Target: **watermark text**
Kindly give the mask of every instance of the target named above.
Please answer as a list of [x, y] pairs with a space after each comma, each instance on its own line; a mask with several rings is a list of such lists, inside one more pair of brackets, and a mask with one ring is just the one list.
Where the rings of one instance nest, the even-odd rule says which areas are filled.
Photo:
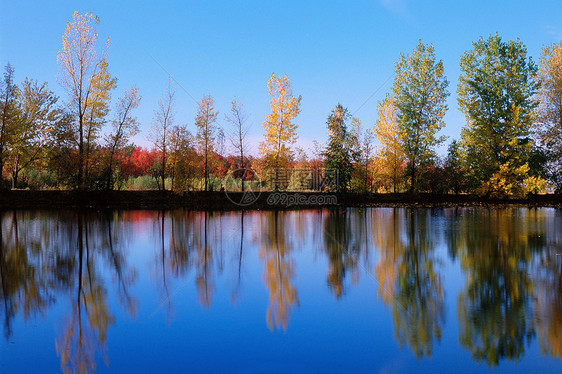
[[335, 195], [315, 194], [306, 194], [279, 192], [272, 192], [267, 198], [267, 204], [270, 205], [293, 206], [304, 205], [304, 206], [317, 205], [337, 205], [337, 198]]

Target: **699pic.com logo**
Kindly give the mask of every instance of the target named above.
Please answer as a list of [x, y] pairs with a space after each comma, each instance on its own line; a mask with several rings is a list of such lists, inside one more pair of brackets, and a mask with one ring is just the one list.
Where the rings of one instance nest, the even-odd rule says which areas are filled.
[[[227, 175], [225, 179], [225, 193], [228, 199], [234, 204], [240, 206], [248, 206], [256, 202], [261, 194], [262, 190], [262, 182], [257, 173], [253, 170], [245, 168], [238, 168], [240, 169], [231, 170]], [[242, 183], [244, 183], [243, 187], [244, 191], [242, 191]]]

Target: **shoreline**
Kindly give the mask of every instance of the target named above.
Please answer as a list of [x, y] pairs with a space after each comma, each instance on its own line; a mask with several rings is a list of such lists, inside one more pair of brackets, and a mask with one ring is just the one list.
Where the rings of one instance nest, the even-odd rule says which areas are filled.
[[241, 202], [244, 196], [241, 192], [192, 192], [179, 195], [169, 191], [44, 191], [19, 190], [0, 191], [0, 210], [30, 209], [166, 209], [183, 208], [193, 210], [215, 210], [219, 211], [240, 210], [292, 210], [340, 207], [418, 207], [422, 208], [451, 207], [549, 207], [562, 208], [562, 194], [534, 195], [524, 199], [492, 199], [470, 195], [394, 194], [350, 194], [344, 195], [310, 192], [263, 192], [256, 196], [252, 195], [249, 203], [240, 206], [232, 201]]

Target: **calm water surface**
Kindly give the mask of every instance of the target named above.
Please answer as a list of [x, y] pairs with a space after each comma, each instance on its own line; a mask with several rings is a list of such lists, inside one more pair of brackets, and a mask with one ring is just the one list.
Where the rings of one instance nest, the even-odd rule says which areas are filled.
[[421, 372], [562, 372], [562, 211], [554, 209], [466, 209], [355, 208], [342, 210], [267, 212], [112, 211], [108, 212], [22, 211], [1, 213], [0, 262], [0, 312], [3, 334], [0, 345], [0, 373], [113, 372], [319, 373], [362, 372], [370, 373]]

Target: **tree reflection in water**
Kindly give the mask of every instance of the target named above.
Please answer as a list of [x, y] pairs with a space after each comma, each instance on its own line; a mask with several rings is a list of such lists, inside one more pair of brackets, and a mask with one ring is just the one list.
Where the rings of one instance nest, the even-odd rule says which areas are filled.
[[[221, 231], [220, 220], [211, 212], [196, 212], [185, 210], [177, 210], [168, 213], [169, 220], [164, 220], [164, 211], [161, 215], [160, 222], [157, 232], [160, 250], [157, 261], [160, 265], [164, 294], [162, 298], [170, 310], [173, 296], [168, 289], [166, 271], [171, 270], [174, 278], [184, 278], [193, 268], [195, 271], [195, 281], [200, 305], [206, 308], [211, 307], [215, 283], [214, 279], [216, 262], [215, 257], [215, 249], [221, 246], [220, 229]], [[169, 224], [169, 231], [165, 228]], [[168, 234], [170, 239], [165, 239]]]
[[244, 244], [244, 220], [245, 212], [243, 209], [240, 213], [239, 234], [240, 235], [239, 244], [239, 250], [237, 262], [237, 278], [235, 282], [234, 281], [235, 286], [231, 293], [231, 298], [233, 305], [236, 305], [240, 298], [241, 289], [242, 281], [241, 277], [242, 271], [243, 254]]
[[511, 209], [474, 209], [465, 211], [454, 232], [453, 239], [455, 246], [449, 250], [460, 258], [461, 269], [466, 273], [466, 286], [459, 296], [457, 307], [461, 345], [470, 351], [477, 362], [485, 361], [489, 366], [497, 366], [502, 359], [517, 361], [523, 357], [526, 347], [536, 333], [532, 318], [532, 301], [535, 296], [535, 285], [530, 274], [530, 265], [534, 255], [539, 254], [545, 250], [543, 217], [541, 211], [526, 209], [515, 210]]
[[214, 253], [213, 248], [216, 241], [209, 238], [209, 229], [208, 225], [209, 217], [209, 212], [205, 211], [199, 218], [202, 222], [200, 231], [202, 235], [196, 237], [197, 240], [195, 241], [197, 253], [196, 270], [196, 283], [201, 305], [205, 307], [210, 307], [212, 302], [212, 295], [215, 288], [213, 276], [213, 267]]
[[266, 320], [270, 330], [277, 328], [287, 329], [290, 315], [294, 304], [298, 304], [298, 292], [292, 281], [296, 277], [295, 270], [294, 260], [291, 256], [292, 245], [287, 230], [292, 229], [285, 224], [287, 224], [289, 213], [276, 211], [274, 212], [264, 212], [261, 218], [260, 247], [259, 256], [264, 262], [264, 268], [263, 279], [269, 292], [269, 304], [266, 315]]
[[12, 334], [12, 322], [17, 313], [21, 310], [24, 320], [39, 314], [43, 314], [54, 299], [49, 284], [50, 277], [44, 276], [48, 271], [42, 257], [41, 238], [32, 234], [39, 228], [37, 223], [26, 220], [21, 221], [18, 217], [19, 213], [13, 212], [0, 216], [0, 288], [4, 317], [4, 335], [8, 341]]
[[[562, 358], [562, 212], [542, 209], [442, 209], [438, 210], [393, 208], [389, 209], [337, 209], [320, 211], [229, 213], [197, 212], [182, 210], [142, 213], [143, 220], [152, 225], [154, 260], [147, 268], [155, 274], [160, 300], [170, 316], [174, 294], [183, 283], [194, 280], [194, 301], [206, 308], [212, 308], [213, 296], [223, 294], [217, 286], [223, 269], [232, 277], [227, 286], [233, 303], [243, 303], [242, 294], [245, 276], [252, 273], [252, 263], [244, 264], [255, 253], [249, 245], [259, 249], [263, 281], [268, 294], [266, 321], [269, 330], [288, 329], [291, 315], [300, 302], [296, 284], [300, 248], [316, 247], [328, 263], [326, 275], [320, 275], [336, 303], [346, 302], [346, 294], [363, 275], [368, 283], [376, 280], [378, 297], [392, 312], [395, 337], [399, 345], [408, 347], [418, 359], [431, 356], [441, 339], [445, 321], [445, 283], [441, 267], [448, 259], [452, 266], [460, 266], [465, 279], [462, 291], [455, 296], [460, 347], [470, 352], [473, 358], [495, 368], [503, 360], [518, 361], [525, 355], [525, 348], [536, 339], [542, 354]], [[56, 342], [56, 351], [65, 372], [92, 372], [101, 359], [108, 360], [111, 352], [106, 352], [108, 334], [117, 317], [109, 296], [115, 294], [126, 314], [134, 318], [139, 304], [130, 291], [139, 271], [128, 264], [133, 258], [128, 252], [135, 223], [133, 219], [140, 212], [24, 211], [0, 214], [0, 303], [5, 339], [10, 341], [18, 314], [25, 321], [46, 313], [55, 301], [69, 301]], [[448, 251], [442, 253], [435, 249], [444, 245]]]
[[324, 233], [324, 250], [328, 256], [329, 266], [327, 277], [327, 282], [336, 298], [340, 299], [344, 291], [344, 280], [348, 270], [352, 271], [355, 282], [359, 276], [358, 271], [357, 264], [361, 249], [360, 242], [360, 236], [357, 231], [361, 227], [353, 220], [352, 212], [345, 209], [337, 209], [326, 212], [324, 216], [323, 235]]
[[423, 209], [393, 209], [379, 211], [375, 219], [376, 225], [373, 230], [374, 241], [379, 253], [379, 260], [373, 272], [378, 282], [378, 294], [385, 304], [391, 306], [395, 328], [395, 335], [400, 346], [407, 345], [419, 359], [425, 356], [431, 357], [434, 341], [440, 342], [442, 333], [442, 326], [445, 319], [443, 282], [438, 270], [438, 261], [434, 252], [435, 243], [438, 239], [438, 233], [432, 229], [430, 211]]
[[61, 369], [65, 372], [90, 372], [96, 369], [96, 357], [99, 353], [106, 361], [105, 347], [108, 327], [115, 322], [108, 306], [106, 285], [100, 273], [109, 271], [114, 273], [124, 307], [130, 315], [134, 315], [136, 303], [127, 290], [134, 281], [135, 274], [132, 268], [127, 267], [124, 250], [127, 246], [127, 233], [117, 225], [123, 217], [80, 212], [34, 212], [13, 213], [9, 220], [5, 214], [2, 218], [0, 269], [2, 277], [2, 294], [6, 307], [6, 335], [10, 332], [9, 321], [20, 306], [23, 310], [24, 318], [38, 312], [42, 312], [54, 299], [53, 294], [66, 294], [70, 303], [70, 312], [62, 320], [63, 329], [56, 341], [56, 349], [61, 361]]
[[537, 295], [535, 305], [537, 330], [541, 352], [555, 357], [562, 358], [562, 229], [562, 213], [558, 210], [555, 216], [548, 223], [543, 223], [544, 231], [540, 233], [545, 237], [544, 246], [544, 250], [539, 251], [538, 259], [533, 270], [536, 280]]

